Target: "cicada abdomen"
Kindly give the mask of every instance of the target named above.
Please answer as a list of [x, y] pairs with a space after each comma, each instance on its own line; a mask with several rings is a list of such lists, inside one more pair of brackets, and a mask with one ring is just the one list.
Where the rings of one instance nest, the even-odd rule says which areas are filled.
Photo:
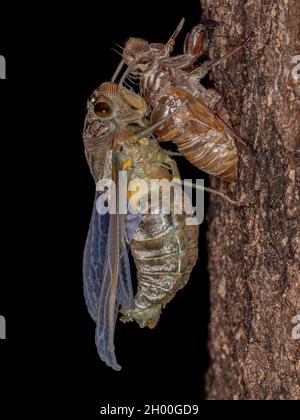
[[142, 328], [145, 327], [154, 328], [159, 320], [162, 309], [167, 303], [171, 301], [179, 289], [183, 288], [189, 279], [198, 257], [198, 227], [194, 226], [187, 226], [186, 221], [186, 216], [180, 216], [173, 213], [166, 215], [161, 214], [157, 215], [152, 214], [143, 216], [139, 227], [135, 233], [130, 244], [130, 249], [133, 256], [137, 270], [138, 282], [138, 288], [134, 300], [134, 309], [122, 309], [123, 316], [121, 320], [126, 322], [135, 320]]
[[[123, 316], [121, 320], [126, 322], [135, 320], [140, 326], [154, 328], [158, 322], [162, 309], [187, 282], [196, 263], [198, 256], [198, 237], [199, 231], [197, 223], [190, 224], [193, 214], [191, 200], [173, 180], [178, 179], [179, 175], [176, 163], [165, 150], [161, 149], [155, 140], [144, 138], [131, 145], [130, 140], [123, 145], [121, 161], [127, 166], [129, 162], [133, 162], [132, 166], [128, 167], [129, 181], [134, 181], [139, 194], [139, 202], [144, 202], [147, 207], [147, 214], [143, 213], [144, 207], [140, 206], [138, 214], [127, 217], [128, 240], [130, 248], [137, 270], [138, 283], [137, 292], [134, 299], [134, 307], [129, 310], [122, 307]], [[140, 180], [148, 186], [143, 197], [142, 190], [139, 186]], [[136, 207], [133, 194], [130, 201]], [[131, 226], [137, 227], [133, 232]], [[155, 197], [154, 191], [159, 192]]]
[[[170, 87], [156, 102], [151, 117], [152, 124], [169, 115], [173, 115], [169, 120], [156, 131], [157, 138], [158, 142], [173, 141], [176, 145], [180, 153], [191, 163], [199, 169], [207, 173], [221, 178], [229, 182], [235, 181], [237, 176], [237, 167], [239, 159], [235, 139], [230, 130], [226, 126], [223, 121], [213, 114], [205, 104], [185, 91], [177, 88]], [[177, 108], [179, 110], [174, 115]], [[187, 105], [183, 105], [185, 101]]]

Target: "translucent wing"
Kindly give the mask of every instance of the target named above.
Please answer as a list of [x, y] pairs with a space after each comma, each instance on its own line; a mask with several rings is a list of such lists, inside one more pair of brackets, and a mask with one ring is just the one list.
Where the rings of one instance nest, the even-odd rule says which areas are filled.
[[119, 308], [121, 305], [129, 309], [133, 307], [133, 294], [131, 282], [129, 259], [127, 249], [124, 238], [124, 216], [114, 215], [99, 215], [96, 209], [96, 202], [98, 195], [96, 197], [84, 254], [83, 274], [84, 280], [84, 294], [89, 313], [96, 323], [96, 341], [97, 349], [101, 359], [108, 365], [116, 370], [120, 369], [115, 357], [113, 340], [116, 321]]
[[133, 297], [128, 256], [123, 233], [124, 216], [116, 215], [110, 215], [109, 226], [109, 232], [107, 242], [107, 249], [103, 271], [103, 281], [101, 287], [99, 302], [96, 332], [96, 344], [100, 358], [109, 366], [116, 370], [121, 369], [116, 360], [114, 348], [114, 334], [117, 316], [120, 305], [122, 305], [129, 309], [133, 307]]
[[117, 363], [115, 355], [113, 339], [117, 315], [120, 303], [117, 296], [118, 286], [118, 275], [120, 267], [118, 260], [119, 249], [117, 249], [119, 239], [118, 236], [117, 215], [111, 215], [109, 222], [109, 231], [105, 261], [103, 273], [103, 279], [99, 301], [98, 314], [96, 330], [96, 345], [100, 358], [109, 366], [116, 370], [120, 370], [121, 367]]
[[84, 252], [83, 265], [83, 284], [85, 301], [91, 318], [96, 322], [97, 320], [101, 281], [103, 269], [106, 250], [109, 222], [109, 214], [103, 215], [98, 214], [96, 207], [96, 203], [99, 196], [99, 192], [96, 192], [95, 200], [91, 219]]
[[126, 240], [129, 245], [132, 240], [135, 232], [137, 230], [140, 225], [142, 220], [142, 216], [140, 213], [134, 214], [133, 214], [129, 212], [126, 217]]

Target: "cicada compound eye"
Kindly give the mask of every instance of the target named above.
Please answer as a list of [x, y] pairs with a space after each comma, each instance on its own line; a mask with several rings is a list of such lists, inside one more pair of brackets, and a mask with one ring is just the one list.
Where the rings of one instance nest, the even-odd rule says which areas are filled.
[[106, 118], [110, 116], [111, 116], [113, 111], [111, 105], [106, 102], [100, 101], [94, 104], [94, 111], [97, 116], [101, 118]]
[[112, 101], [108, 98], [103, 96], [99, 97], [93, 101], [93, 107], [95, 115], [101, 119], [104, 119], [112, 116], [113, 112], [113, 105]]

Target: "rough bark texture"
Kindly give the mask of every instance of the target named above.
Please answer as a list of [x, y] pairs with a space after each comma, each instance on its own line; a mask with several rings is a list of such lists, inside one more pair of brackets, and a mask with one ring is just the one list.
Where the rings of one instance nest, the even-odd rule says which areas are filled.
[[[292, 77], [292, 58], [300, 52], [300, 0], [202, 0], [203, 17], [223, 22], [223, 26], [216, 31], [212, 44], [211, 57], [217, 58], [254, 31], [257, 36], [246, 49], [231, 58], [211, 75], [217, 90], [223, 95], [225, 103], [231, 113], [233, 125], [238, 128], [244, 137], [254, 141], [254, 152], [248, 152], [243, 146], [239, 147], [240, 157], [238, 184], [227, 187], [223, 183], [222, 188], [241, 202], [241, 207], [234, 207], [212, 196], [209, 212], [209, 230], [208, 234], [209, 268], [211, 283], [211, 317], [209, 349], [211, 358], [211, 366], [207, 374], [207, 399], [278, 400], [300, 399], [300, 341], [292, 338], [292, 318], [300, 313], [300, 206], [299, 202], [300, 180], [300, 80]], [[211, 184], [220, 187], [220, 183], [214, 179]]]

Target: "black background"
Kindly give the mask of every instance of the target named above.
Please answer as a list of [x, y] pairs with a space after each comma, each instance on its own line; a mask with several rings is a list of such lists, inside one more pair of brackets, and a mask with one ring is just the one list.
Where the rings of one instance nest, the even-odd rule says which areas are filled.
[[[178, 38], [178, 52], [182, 45], [185, 33], [201, 19], [199, 0], [190, 0], [177, 5], [170, 0], [152, 2], [122, 1], [72, 3], [69, 8], [48, 8], [47, 4], [8, 11], [1, 16], [7, 25], [1, 28], [0, 53], [7, 58], [7, 81], [0, 81], [1, 97], [1, 128], [7, 132], [2, 137], [1, 161], [3, 209], [3, 281], [1, 281], [0, 314], [7, 317], [7, 340], [1, 342], [1, 375], [5, 384], [4, 399], [14, 392], [24, 395], [30, 393], [24, 404], [33, 407], [41, 400], [47, 400], [46, 410], [67, 411], [95, 413], [102, 402], [119, 404], [133, 402], [174, 402], [197, 401], [203, 397], [203, 381], [208, 362], [206, 347], [209, 316], [209, 288], [206, 270], [205, 223], [201, 227], [198, 264], [188, 284], [165, 309], [156, 330], [142, 330], [135, 324], [117, 325], [115, 342], [118, 360], [123, 368], [121, 372], [114, 372], [99, 360], [94, 343], [94, 325], [86, 310], [82, 292], [82, 277], [81, 270], [82, 254], [94, 197], [94, 185], [85, 160], [81, 135], [87, 97], [102, 81], [110, 79], [119, 61], [118, 55], [111, 50], [115, 42], [122, 45], [129, 36], [139, 36], [154, 42], [166, 42], [183, 16], [187, 19], [182, 35]], [[187, 163], [179, 161], [181, 173], [186, 178], [202, 178], [201, 174]], [[18, 406], [13, 404], [9, 409], [14, 410]]]

